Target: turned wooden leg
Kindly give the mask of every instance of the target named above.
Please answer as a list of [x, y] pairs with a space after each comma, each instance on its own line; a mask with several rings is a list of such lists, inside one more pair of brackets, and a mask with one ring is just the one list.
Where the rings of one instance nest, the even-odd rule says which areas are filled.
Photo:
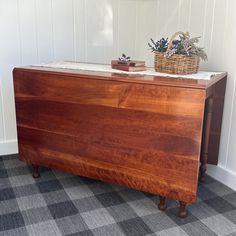
[[33, 178], [39, 178], [40, 176], [39, 170], [39, 166], [37, 165], [32, 165], [33, 170], [32, 173]]
[[207, 153], [205, 153], [201, 155], [201, 163], [200, 167], [199, 180], [200, 182], [205, 183], [206, 176], [207, 164]]
[[206, 102], [206, 105], [204, 117], [204, 121], [202, 137], [201, 155], [200, 159], [201, 163], [199, 173], [199, 181], [201, 182], [205, 182], [207, 166], [208, 152], [209, 140], [210, 136], [210, 132], [212, 117], [213, 98], [209, 98]]
[[166, 200], [166, 197], [159, 196], [160, 200], [160, 201], [158, 205], [158, 209], [162, 211], [165, 211], [167, 207], [165, 200]]
[[186, 203], [181, 201], [178, 203], [180, 203], [179, 212], [178, 216], [181, 218], [185, 218], [187, 216]]

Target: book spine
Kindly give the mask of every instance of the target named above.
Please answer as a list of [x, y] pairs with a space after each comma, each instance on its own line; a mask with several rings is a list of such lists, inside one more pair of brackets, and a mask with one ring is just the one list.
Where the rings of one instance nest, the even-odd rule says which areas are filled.
[[112, 68], [115, 69], [127, 71], [130, 71], [129, 66], [125, 65], [112, 65]]

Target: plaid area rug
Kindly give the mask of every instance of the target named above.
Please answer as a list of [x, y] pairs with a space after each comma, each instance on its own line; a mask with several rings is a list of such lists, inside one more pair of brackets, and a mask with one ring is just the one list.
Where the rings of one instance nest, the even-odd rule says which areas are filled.
[[189, 235], [193, 236], [216, 235], [236, 235], [236, 192], [207, 176], [207, 183], [199, 185], [198, 200], [196, 204], [188, 206], [189, 216], [185, 219], [180, 219], [177, 217], [178, 207], [178, 203], [171, 200], [167, 200], [168, 208], [165, 213], [158, 210], [157, 205], [159, 200], [157, 196], [115, 185], [108, 184], [103, 182], [72, 175], [55, 170], [51, 170], [46, 168], [41, 168], [41, 178], [35, 180], [31, 176], [31, 167], [22, 162], [17, 159], [17, 155], [0, 156], [0, 235], [9, 236], [25, 236], [30, 235], [44, 236], [77, 235], [90, 236], [94, 235], [98, 236], [129, 235], [127, 236], [156, 235], [169, 235], [173, 236], [178, 235], [182, 236]]

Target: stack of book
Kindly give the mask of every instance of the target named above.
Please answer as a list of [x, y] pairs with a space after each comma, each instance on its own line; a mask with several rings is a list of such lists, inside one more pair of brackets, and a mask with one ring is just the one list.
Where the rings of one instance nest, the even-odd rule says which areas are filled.
[[134, 61], [136, 60], [126, 61], [116, 60], [112, 60], [111, 65], [112, 68], [115, 69], [131, 72], [141, 71], [145, 71], [146, 70], [145, 61]]

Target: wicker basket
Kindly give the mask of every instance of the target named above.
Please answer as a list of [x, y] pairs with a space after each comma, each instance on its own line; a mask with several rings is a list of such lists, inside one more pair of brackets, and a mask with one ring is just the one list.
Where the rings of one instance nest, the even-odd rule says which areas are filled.
[[[165, 53], [156, 52], [155, 55], [155, 59], [154, 63], [155, 71], [164, 73], [177, 74], [193, 74], [198, 72], [199, 69], [200, 57], [195, 55], [191, 56], [175, 54], [169, 57], [166, 56]], [[179, 35], [188, 36], [182, 32], [177, 32], [171, 37], [170, 42], [168, 47], [170, 48], [172, 45], [173, 40]]]

